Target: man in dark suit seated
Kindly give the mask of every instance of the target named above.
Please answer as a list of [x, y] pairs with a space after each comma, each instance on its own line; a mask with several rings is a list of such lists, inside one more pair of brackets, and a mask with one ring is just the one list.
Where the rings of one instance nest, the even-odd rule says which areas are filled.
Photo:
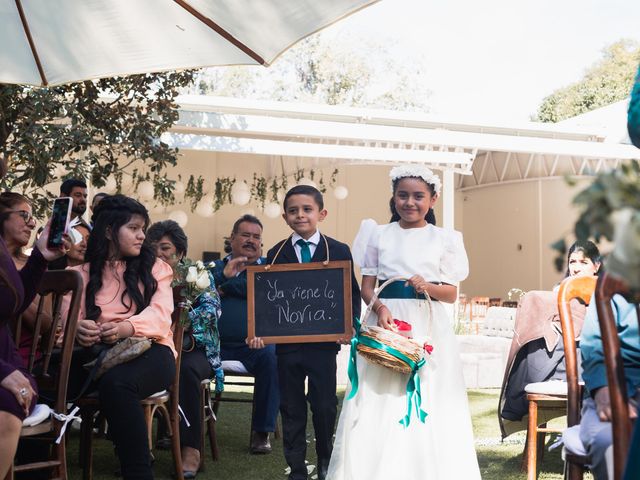
[[274, 431], [280, 402], [277, 365], [274, 345], [270, 345], [263, 349], [250, 349], [245, 342], [247, 335], [247, 283], [246, 266], [264, 263], [264, 259], [261, 255], [262, 249], [262, 224], [255, 216], [244, 215], [235, 222], [226, 250], [230, 253], [224, 259], [216, 261], [213, 270], [214, 279], [222, 300], [222, 313], [218, 324], [221, 340], [221, 356], [223, 361], [233, 360], [241, 362], [249, 373], [255, 376], [255, 410], [252, 431], [251, 453], [262, 454], [272, 452], [268, 433]]

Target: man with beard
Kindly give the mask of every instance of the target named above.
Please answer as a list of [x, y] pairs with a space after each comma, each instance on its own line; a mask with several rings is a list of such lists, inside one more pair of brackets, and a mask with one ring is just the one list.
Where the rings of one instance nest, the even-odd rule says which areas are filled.
[[244, 215], [235, 222], [225, 250], [229, 254], [224, 259], [216, 261], [212, 272], [222, 301], [222, 314], [218, 323], [221, 341], [221, 356], [223, 361], [230, 360], [240, 361], [248, 372], [255, 376], [255, 388], [254, 392], [255, 406], [252, 429], [251, 453], [257, 454], [271, 453], [269, 433], [274, 431], [279, 407], [279, 391], [275, 345], [269, 345], [262, 349], [250, 349], [245, 342], [247, 335], [247, 284], [246, 265], [263, 264], [265, 260], [262, 256], [262, 223], [253, 215]]
[[84, 181], [74, 178], [69, 178], [62, 183], [60, 187], [60, 197], [72, 197], [72, 209], [70, 226], [74, 226], [80, 224], [86, 226], [89, 230], [91, 227], [85, 220], [83, 216], [87, 208], [87, 200], [88, 196], [87, 191], [87, 186]]

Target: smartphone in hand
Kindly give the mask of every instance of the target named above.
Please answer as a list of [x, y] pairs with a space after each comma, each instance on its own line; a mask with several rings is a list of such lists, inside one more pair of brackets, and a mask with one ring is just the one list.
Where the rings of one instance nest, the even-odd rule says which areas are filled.
[[61, 197], [54, 200], [52, 217], [51, 218], [47, 247], [48, 248], [53, 250], [61, 247], [63, 243], [63, 236], [68, 230], [70, 220], [72, 205], [72, 199], [69, 197]]

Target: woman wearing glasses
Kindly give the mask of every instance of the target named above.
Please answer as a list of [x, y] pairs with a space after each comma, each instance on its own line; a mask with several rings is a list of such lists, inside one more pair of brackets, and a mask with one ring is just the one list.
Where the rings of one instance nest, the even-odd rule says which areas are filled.
[[[32, 233], [36, 226], [36, 222], [32, 214], [32, 208], [28, 199], [22, 195], [14, 192], [2, 192], [0, 196], [0, 233], [7, 246], [13, 262], [19, 271], [24, 267], [29, 257], [22, 251], [29, 243]], [[32, 332], [35, 322], [39, 298], [37, 294], [33, 301], [22, 315], [22, 327], [18, 348], [20, 354], [26, 365], [33, 340]], [[42, 314], [43, 318], [42, 329], [46, 332], [51, 323], [50, 306], [45, 304]]]
[[[0, 197], [0, 478], [4, 477], [14, 457], [23, 420], [32, 410], [36, 401], [36, 388], [34, 380], [29, 376], [17, 351], [9, 330], [9, 321], [22, 313], [32, 301], [38, 284], [46, 268], [48, 262], [60, 257], [68, 246], [66, 239], [62, 250], [55, 251], [47, 250], [48, 227], [38, 240], [31, 255], [19, 272], [12, 258], [21, 242], [27, 243], [34, 227], [29, 203], [23, 196], [4, 192]], [[0, 179], [4, 176], [6, 165], [0, 157]], [[4, 235], [12, 239], [5, 244]]]

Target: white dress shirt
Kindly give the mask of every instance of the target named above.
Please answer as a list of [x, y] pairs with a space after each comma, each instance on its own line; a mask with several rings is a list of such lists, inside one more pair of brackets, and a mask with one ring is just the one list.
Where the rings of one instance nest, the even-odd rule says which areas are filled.
[[308, 242], [311, 256], [313, 258], [316, 249], [321, 239], [321, 236], [319, 230], [316, 231], [310, 238], [305, 240], [298, 234], [294, 232], [291, 238], [292, 243], [297, 257], [299, 262], [302, 263], [301, 254], [301, 246], [297, 244], [297, 241], [301, 239]]

